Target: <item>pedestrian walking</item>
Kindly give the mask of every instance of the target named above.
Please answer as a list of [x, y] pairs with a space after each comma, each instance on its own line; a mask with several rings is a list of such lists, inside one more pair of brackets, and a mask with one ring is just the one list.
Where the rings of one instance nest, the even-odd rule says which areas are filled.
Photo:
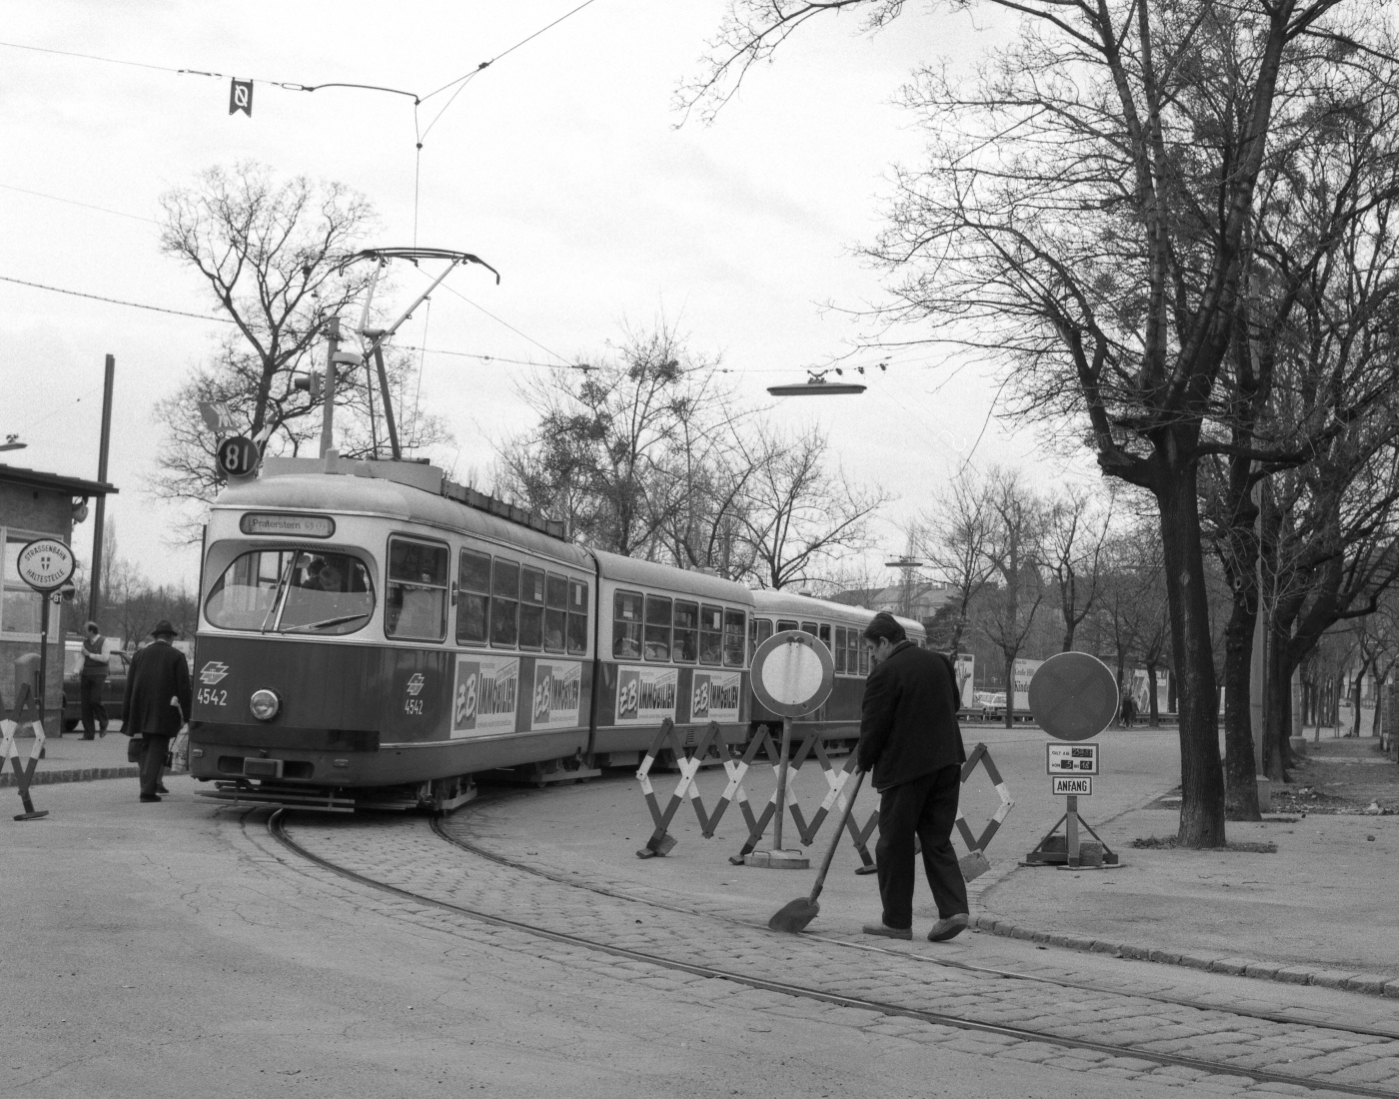
[[1136, 712], [1136, 707], [1134, 699], [1130, 693], [1125, 693], [1121, 705], [1121, 724], [1123, 728], [1132, 728]]
[[160, 802], [160, 793], [166, 793], [161, 777], [172, 738], [177, 734], [191, 708], [192, 697], [189, 667], [186, 656], [172, 645], [177, 632], [168, 620], [160, 620], [151, 632], [155, 641], [137, 653], [129, 670], [125, 695], [123, 732], [142, 739], [138, 754], [140, 770], [140, 802]]
[[902, 939], [912, 939], [912, 902], [916, 878], [915, 841], [921, 842], [924, 869], [940, 916], [927, 937], [936, 942], [953, 938], [969, 925], [967, 890], [950, 838], [955, 821], [961, 784], [960, 769], [966, 758], [957, 716], [960, 699], [953, 668], [948, 658], [910, 643], [901, 624], [890, 614], [880, 611], [862, 633], [873, 665], [865, 686], [857, 761], [881, 795], [876, 861], [882, 908], [881, 921], [864, 925], [864, 933]]
[[82, 644], [83, 661], [79, 676], [80, 699], [80, 714], [83, 727], [83, 739], [92, 740], [96, 735], [105, 736], [109, 723], [109, 715], [101, 700], [109, 668], [110, 640], [102, 635], [98, 624], [90, 620], [86, 626], [86, 637]]

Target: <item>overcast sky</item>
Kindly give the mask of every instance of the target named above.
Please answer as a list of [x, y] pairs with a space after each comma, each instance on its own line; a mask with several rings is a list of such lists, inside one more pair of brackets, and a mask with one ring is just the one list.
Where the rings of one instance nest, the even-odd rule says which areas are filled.
[[[531, 423], [517, 390], [535, 368], [470, 355], [552, 364], [596, 358], [627, 322], [642, 328], [665, 316], [700, 354], [719, 356], [741, 401], [790, 428], [818, 421], [850, 478], [897, 493], [879, 526], [889, 554], [902, 550], [901, 523], [927, 505], [930, 489], [964, 463], [1020, 462], [1038, 484], [1092, 476], [1086, 462], [1069, 468], [991, 418], [993, 386], [976, 368], [952, 374], [938, 350], [900, 351], [862, 397], [773, 401], [764, 389], [851, 350], [859, 328], [824, 303], [854, 308], [880, 299], [880, 277], [853, 253], [878, 231], [892, 162], [916, 160], [921, 140], [893, 97], [916, 64], [943, 56], [968, 64], [998, 33], [989, 16], [911, 11], [878, 37], [861, 36], [853, 17], [812, 20], [710, 125], [683, 121], [674, 104], [677, 84], [694, 73], [724, 10], [722, 0], [596, 0], [473, 78], [426, 134], [417, 207], [419, 244], [475, 252], [503, 272], [498, 288], [480, 268], [454, 271], [449, 285], [509, 325], [498, 323], [455, 295], [441, 292], [402, 329], [400, 342], [460, 353], [423, 356], [422, 400], [451, 424], [458, 445], [434, 456], [462, 477], [490, 470], [496, 442]], [[378, 208], [383, 229], [365, 244], [409, 244], [414, 222], [414, 112], [409, 98], [344, 89], [285, 91], [270, 81], [371, 83], [425, 94], [491, 59], [579, 5], [577, 0], [362, 3], [10, 0], [2, 38], [15, 45], [98, 55], [127, 65], [0, 46], [1, 277], [208, 315], [208, 291], [192, 273], [158, 252], [158, 197], [212, 165], [255, 159], [279, 173], [335, 179], [364, 192]], [[198, 551], [170, 544], [179, 516], [145, 488], [162, 440], [150, 408], [211, 353], [223, 326], [0, 282], [0, 435], [18, 433], [30, 446], [0, 461], [82, 477], [96, 476], [103, 355], [117, 356], [117, 388], [110, 470], [120, 552], [156, 581], [194, 583]], [[229, 74], [255, 80], [253, 117], [228, 115]], [[91, 554], [92, 521], [74, 530], [80, 558]], [[419, 108], [420, 126], [434, 122], [447, 93]], [[184, 68], [225, 74], [218, 78], [164, 71]]]

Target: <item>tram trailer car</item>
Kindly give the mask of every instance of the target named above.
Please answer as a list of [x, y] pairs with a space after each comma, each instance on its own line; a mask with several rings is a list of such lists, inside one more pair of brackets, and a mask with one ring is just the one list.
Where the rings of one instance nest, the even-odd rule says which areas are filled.
[[206, 531], [191, 721], [191, 773], [221, 783], [216, 796], [347, 809], [357, 803], [449, 807], [465, 799], [473, 773], [504, 768], [636, 764], [668, 717], [691, 743], [711, 720], [719, 724], [723, 744], [742, 744], [748, 736], [747, 634], [753, 595], [744, 586], [709, 575], [582, 549], [515, 509], [445, 480], [440, 470], [415, 463], [341, 460], [268, 459], [257, 477], [229, 485], [217, 499]]
[[[858, 740], [865, 680], [870, 670], [869, 653], [860, 636], [875, 614], [872, 610], [783, 591], [759, 590], [753, 592], [754, 610], [750, 645], [753, 650], [775, 632], [800, 630], [820, 639], [832, 653], [835, 679], [828, 700], [814, 713], [793, 721], [793, 745], [799, 745], [815, 726], [824, 743]], [[751, 735], [757, 735], [760, 726], [767, 726], [775, 738], [780, 736], [782, 720], [754, 697], [751, 701]], [[896, 615], [911, 641], [922, 646], [926, 641], [926, 631], [919, 622]]]

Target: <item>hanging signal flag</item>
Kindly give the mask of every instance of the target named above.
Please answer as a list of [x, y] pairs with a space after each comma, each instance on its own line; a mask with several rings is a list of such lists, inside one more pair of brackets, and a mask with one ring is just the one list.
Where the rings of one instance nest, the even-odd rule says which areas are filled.
[[232, 78], [230, 88], [229, 115], [241, 111], [251, 118], [253, 91], [253, 81]]

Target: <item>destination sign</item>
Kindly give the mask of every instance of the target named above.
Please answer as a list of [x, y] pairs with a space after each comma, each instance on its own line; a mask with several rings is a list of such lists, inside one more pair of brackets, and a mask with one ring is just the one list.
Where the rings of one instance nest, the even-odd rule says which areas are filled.
[[1052, 795], [1087, 796], [1092, 796], [1092, 777], [1072, 777], [1065, 775], [1053, 775], [1052, 780]]
[[1047, 774], [1054, 776], [1071, 774], [1082, 775], [1099, 775], [1099, 746], [1095, 744], [1073, 743], [1047, 743]]
[[247, 513], [240, 518], [240, 530], [246, 535], [266, 535], [296, 537], [327, 538], [334, 536], [336, 527], [333, 519], [326, 516], [302, 515], [278, 513]]

